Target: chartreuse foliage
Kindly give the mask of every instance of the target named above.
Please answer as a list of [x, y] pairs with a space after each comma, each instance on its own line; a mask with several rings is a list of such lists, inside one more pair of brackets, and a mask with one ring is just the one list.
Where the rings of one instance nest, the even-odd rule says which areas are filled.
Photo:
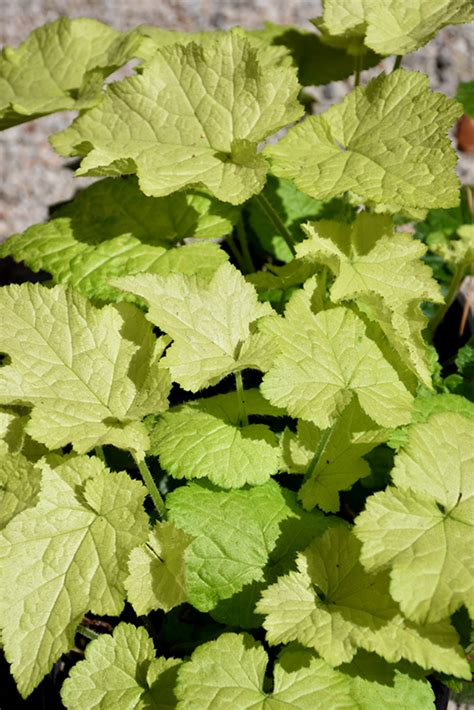
[[263, 187], [269, 166], [264, 157], [257, 153], [258, 142], [301, 116], [303, 109], [296, 99], [298, 88], [295, 71], [290, 67], [273, 63], [274, 52], [264, 47], [258, 48], [237, 31], [218, 35], [202, 44], [172, 45], [160, 49], [145, 66], [140, 76], [127, 79], [112, 86], [100, 104], [78, 118], [72, 126], [54, 138], [54, 145], [62, 155], [86, 155], [77, 174], [115, 175], [137, 173], [142, 191], [149, 195], [164, 196], [189, 185], [199, 184], [211, 190], [217, 198], [236, 204], [243, 202]]
[[[46, 284], [28, 283], [0, 288], [0, 625], [3, 649], [21, 696], [28, 697], [48, 673], [66, 709], [231, 710], [434, 708], [433, 676], [457, 687], [469, 678], [469, 615], [474, 616], [472, 347], [467, 310], [455, 328], [464, 339], [445, 357], [437, 330], [474, 258], [469, 189], [461, 203], [448, 131], [462, 111], [460, 104], [430, 90], [427, 76], [399, 69], [401, 55], [420, 46], [446, 24], [467, 21], [473, 12], [467, 0], [325, 1], [314, 31], [267, 24], [264, 29], [185, 33], [142, 25], [124, 34], [91, 20], [59, 20], [35, 31], [17, 50], [6, 48], [0, 61], [0, 128], [73, 107], [81, 113], [52, 143], [60, 154], [82, 158], [78, 173], [103, 177], [53, 212], [49, 220], [12, 237], [0, 247], [0, 255], [28, 265]], [[355, 87], [337, 106], [311, 117], [306, 86], [345, 78], [354, 72]], [[396, 54], [395, 70], [361, 85], [361, 72], [387, 54]], [[106, 86], [104, 78], [134, 57], [133, 75]], [[464, 104], [469, 85], [457, 94]]]
[[453, 170], [456, 158], [445, 132], [463, 112], [460, 105], [440, 94], [435, 94], [429, 89], [428, 78], [421, 74], [400, 69], [387, 76], [382, 74], [375, 78], [365, 87], [358, 87], [340, 103], [319, 116], [312, 117], [291, 129], [286, 137], [277, 144], [265, 149], [265, 153], [272, 161], [272, 169], [278, 176], [293, 180], [299, 189], [317, 199], [329, 199], [350, 191], [356, 201], [373, 204], [385, 211], [393, 212], [414, 208], [451, 207], [457, 204], [459, 182]]
[[104, 78], [136, 56], [140, 45], [140, 38], [134, 33], [121, 33], [95, 20], [85, 18], [70, 20], [66, 16], [35, 30], [19, 48], [4, 47], [0, 60], [0, 130], [57, 111], [89, 108], [100, 101]]
[[406, 3], [395, 0], [323, 0], [324, 15], [314, 23], [322, 30], [324, 36], [329, 43], [335, 42], [336, 46], [349, 45], [353, 52], [363, 52], [362, 44], [381, 54], [387, 55], [392, 54], [403, 55], [415, 50], [424, 44], [446, 25], [468, 22], [474, 19], [474, 11], [469, 0], [416, 0]]

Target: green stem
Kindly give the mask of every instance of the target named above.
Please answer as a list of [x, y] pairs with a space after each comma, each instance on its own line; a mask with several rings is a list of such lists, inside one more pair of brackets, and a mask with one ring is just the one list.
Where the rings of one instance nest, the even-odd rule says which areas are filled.
[[460, 287], [466, 268], [466, 264], [462, 264], [457, 267], [452, 279], [450, 286], [444, 305], [440, 306], [440, 307], [433, 318], [429, 326], [429, 330], [430, 340], [433, 340], [436, 330], [443, 320], [456, 297]]
[[293, 236], [284, 223], [279, 215], [265, 195], [261, 192], [254, 198], [260, 206], [261, 208], [273, 224], [285, 241], [292, 255], [296, 255]]
[[392, 72], [395, 71], [400, 68], [402, 63], [403, 55], [397, 55], [395, 59], [393, 67]]
[[356, 54], [355, 59], [354, 83], [354, 87], [359, 86], [360, 82], [361, 74], [363, 66], [363, 59], [364, 53], [361, 51], [360, 53]]
[[103, 448], [103, 447], [99, 445], [95, 447], [95, 453], [97, 457], [101, 459], [105, 464], [106, 462], [106, 460]]
[[166, 509], [164, 501], [160, 494], [152, 475], [144, 459], [140, 460], [135, 458], [136, 463], [146, 486], [155, 506], [160, 518], [164, 519], [166, 516]]
[[319, 461], [323, 455], [332, 433], [335, 427], [335, 422], [333, 425], [324, 430], [319, 441], [314, 454], [307, 468], [305, 475], [308, 478], [310, 478], [314, 472]]
[[79, 633], [90, 640], [94, 640], [100, 637], [102, 635], [97, 633], [83, 624], [79, 624], [77, 628], [77, 633]]
[[237, 234], [239, 239], [240, 248], [242, 253], [245, 270], [244, 273], [252, 273], [256, 270], [249, 250], [247, 237], [243, 222], [242, 215], [238, 221], [236, 225]]
[[229, 234], [226, 238], [227, 243], [233, 256], [239, 267], [242, 272], [245, 268], [243, 256], [235, 243], [233, 235]]
[[235, 373], [236, 388], [238, 400], [240, 425], [243, 426], [248, 426], [249, 422], [246, 408], [245, 393], [243, 385], [242, 377], [242, 373], [240, 371]]

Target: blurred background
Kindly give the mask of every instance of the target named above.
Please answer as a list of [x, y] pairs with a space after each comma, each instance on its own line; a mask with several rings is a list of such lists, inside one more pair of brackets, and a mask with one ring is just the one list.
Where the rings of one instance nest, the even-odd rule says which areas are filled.
[[[308, 19], [321, 14], [321, 3], [316, 0], [196, 0], [0, 0], [0, 45], [18, 46], [33, 29], [62, 15], [73, 17], [92, 17], [123, 30], [145, 23], [175, 29], [193, 30], [230, 27], [236, 25], [252, 28], [261, 27], [265, 21], [286, 24], [295, 24], [310, 30]], [[68, 125], [74, 116], [74, 112], [64, 112], [8, 129], [0, 134], [0, 240], [46, 218], [48, 206], [71, 198], [76, 189], [91, 182], [91, 178], [74, 178], [72, 170], [66, 166], [72, 162], [57, 156], [48, 142], [48, 136]], [[428, 73], [432, 89], [454, 96], [458, 82], [474, 79], [474, 25], [447, 27], [425, 47], [404, 59], [402, 66]], [[344, 96], [353, 84], [350, 80], [312, 89], [311, 95], [314, 99], [313, 111], [320, 112]], [[474, 157], [462, 154], [458, 168], [462, 181], [470, 184], [474, 182]], [[380, 67], [363, 73], [362, 83], [380, 71]], [[387, 68], [391, 68], [393, 57], [385, 60]]]

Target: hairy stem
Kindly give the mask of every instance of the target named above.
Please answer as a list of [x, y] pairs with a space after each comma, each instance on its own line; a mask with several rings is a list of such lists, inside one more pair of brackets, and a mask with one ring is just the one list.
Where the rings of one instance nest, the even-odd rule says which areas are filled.
[[296, 255], [293, 236], [284, 223], [279, 215], [265, 195], [261, 192], [254, 198], [260, 206], [285, 241], [292, 255]]
[[443, 320], [456, 297], [460, 287], [466, 268], [466, 264], [462, 264], [457, 267], [452, 279], [448, 293], [444, 304], [438, 309], [429, 326], [429, 331], [430, 339], [433, 340], [436, 330]]
[[326, 448], [332, 433], [335, 427], [335, 422], [333, 425], [324, 430], [319, 441], [314, 454], [306, 470], [305, 475], [308, 479], [313, 475], [314, 471]]
[[166, 509], [164, 501], [158, 489], [150, 471], [146, 463], [145, 459], [139, 460], [135, 458], [136, 463], [145, 484], [151, 497], [160, 518], [164, 519], [166, 516]]
[[248, 426], [248, 417], [246, 408], [245, 393], [243, 385], [242, 377], [242, 373], [240, 371], [235, 373], [236, 388], [239, 408], [239, 417], [241, 426]]
[[242, 271], [245, 273], [252, 273], [256, 270], [249, 250], [247, 237], [243, 222], [242, 215], [236, 224], [236, 228], [239, 241], [240, 248], [242, 253], [244, 266], [246, 268]]

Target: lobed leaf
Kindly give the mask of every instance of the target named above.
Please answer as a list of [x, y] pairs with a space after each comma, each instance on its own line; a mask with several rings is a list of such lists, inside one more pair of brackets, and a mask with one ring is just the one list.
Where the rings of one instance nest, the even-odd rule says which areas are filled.
[[232, 597], [252, 582], [265, 579], [264, 568], [272, 555], [272, 565], [283, 564], [289, 550], [298, 547], [298, 534], [305, 540], [311, 528], [313, 535], [327, 527], [326, 519], [320, 515], [305, 513], [296, 506], [291, 494], [280, 487], [272, 480], [262, 485], [246, 489], [227, 491], [219, 491], [193, 483], [180, 488], [168, 495], [169, 517], [177, 527], [196, 538], [186, 552], [186, 579], [188, 598], [191, 604], [201, 611], [213, 610], [220, 601]]
[[85, 660], [79, 662], [72, 669], [61, 690], [61, 697], [68, 710], [119, 708], [123, 710], [168, 710], [175, 706], [174, 686], [178, 668], [182, 661], [172, 658], [156, 657], [152, 641], [143, 627], [136, 627], [127, 623], [121, 623], [115, 628], [112, 636], [104, 635], [89, 644], [85, 652]]
[[[273, 681], [271, 693], [266, 690], [268, 657], [263, 647], [249, 635], [226, 633], [214, 641], [201, 645], [193, 654], [190, 661], [179, 667], [177, 684], [178, 710], [210, 710], [215, 707], [237, 707], [241, 710], [277, 710], [288, 707], [304, 710], [312, 710], [317, 707], [329, 707], [341, 710], [349, 710], [355, 708], [354, 701], [361, 710], [368, 710], [381, 705], [391, 708], [412, 707], [423, 709], [432, 707], [433, 694], [428, 683], [387, 668], [375, 659], [370, 659], [371, 672], [367, 673], [367, 664], [360, 663], [336, 670], [312, 652], [293, 646], [281, 652], [273, 668]], [[364, 669], [360, 675], [360, 665]]]
[[358, 201], [374, 203], [386, 211], [397, 212], [406, 208], [454, 207], [459, 202], [459, 182], [453, 170], [457, 158], [446, 133], [449, 128], [460, 115], [462, 110], [459, 104], [429, 89], [428, 78], [420, 73], [398, 70], [387, 76], [381, 75], [371, 80], [366, 87], [359, 87], [346, 96], [342, 102], [320, 115], [307, 118], [304, 122], [290, 129], [287, 136], [276, 145], [267, 147], [264, 152], [272, 161], [272, 171], [280, 177], [293, 180], [301, 191], [317, 199], [329, 199], [349, 191], [355, 194]]
[[[247, 426], [239, 426], [237, 393], [230, 393], [231, 397], [224, 395], [196, 401], [171, 409], [160, 417], [150, 430], [150, 453], [159, 456], [161, 467], [174, 477], [190, 479], [207, 477], [211, 482], [224, 488], [238, 488], [246, 484], [257, 485], [264, 483], [279, 470], [280, 458], [279, 442], [269, 427], [263, 424], [251, 424]], [[258, 391], [252, 391], [253, 399], [261, 398], [260, 410], [264, 412], [263, 399]], [[250, 395], [248, 390], [245, 394], [247, 404]], [[234, 411], [228, 411], [232, 402]], [[271, 404], [267, 409], [272, 410]]]
[[470, 675], [462, 649], [457, 642], [457, 634], [447, 620], [422, 626], [404, 619], [389, 593], [389, 579], [387, 573], [367, 574], [359, 561], [361, 545], [348, 528], [337, 526], [329, 529], [297, 557], [298, 572], [291, 572], [264, 591], [257, 605], [257, 611], [266, 615], [264, 625], [269, 643], [275, 644], [297, 641], [314, 649], [333, 667], [351, 661], [358, 648], [375, 652], [393, 664], [404, 658], [426, 669], [432, 668], [466, 678]]
[[323, 0], [323, 16], [317, 24], [323, 32], [327, 41], [351, 45], [363, 41], [367, 47], [383, 55], [395, 54], [404, 55], [417, 49], [425, 44], [446, 25], [469, 22], [474, 19], [474, 13], [471, 3], [467, 0], [412, 0], [408, 3], [395, 0]]
[[171, 45], [160, 49], [144, 66], [140, 76], [128, 78], [111, 86], [100, 105], [78, 118], [71, 127], [52, 138], [53, 146], [63, 155], [86, 155], [77, 174], [115, 175], [137, 173], [141, 190], [147, 195], [164, 196], [190, 185], [204, 186], [220, 199], [237, 205], [261, 190], [265, 182], [268, 165], [264, 157], [256, 152], [258, 143], [301, 115], [304, 108], [297, 102], [298, 86], [293, 68], [272, 64], [276, 53], [271, 48], [257, 47], [238, 30], [214, 37], [202, 44]]
[[132, 549], [146, 540], [148, 519], [143, 507], [146, 489], [124, 473], [111, 473], [98, 458], [74, 457], [54, 468], [42, 463], [42, 482], [37, 505], [16, 515], [0, 534], [0, 555], [2, 559], [0, 610], [0, 622], [5, 653], [20, 692], [25, 697], [32, 691], [61, 655], [73, 646], [75, 630], [85, 613], [119, 615], [123, 609], [128, 556]]
[[271, 332], [279, 345], [280, 353], [264, 378], [261, 387], [262, 394], [275, 406], [286, 407], [290, 415], [308, 420], [323, 430], [331, 425], [355, 397], [366, 414], [383, 427], [397, 426], [409, 421], [412, 397], [375, 343], [367, 337], [363, 322], [350, 309], [339, 307], [314, 313], [311, 306], [312, 290], [315, 284], [310, 279], [306, 288], [295, 293], [287, 306], [284, 318], [270, 318], [262, 323], [261, 328], [264, 332]]
[[71, 20], [65, 16], [35, 29], [17, 49], [5, 47], [0, 58], [0, 130], [58, 111], [88, 108], [98, 103], [102, 95], [102, 86], [104, 78], [136, 56], [142, 39], [134, 33], [121, 33], [93, 19], [82, 18]]
[[135, 179], [120, 180], [109, 178], [89, 186], [71, 202], [57, 209], [49, 222], [32, 226], [22, 234], [13, 235], [0, 246], [0, 257], [11, 256], [17, 261], [24, 261], [32, 270], [48, 270], [56, 283], [68, 283], [88, 297], [103, 300], [117, 300], [125, 296], [107, 283], [111, 277], [143, 272], [159, 273], [166, 276], [171, 270], [186, 273], [212, 274], [228, 257], [215, 245], [204, 241], [172, 250], [173, 245], [187, 238], [217, 238], [229, 232], [237, 218], [237, 210], [199, 192], [178, 193], [164, 198], [146, 197], [139, 189]]
[[1, 288], [0, 301], [4, 314], [0, 327], [0, 349], [11, 357], [11, 364], [0, 368], [0, 402], [32, 405], [31, 419], [25, 429], [31, 436], [53, 450], [71, 443], [78, 453], [84, 453], [95, 446], [107, 443], [134, 451], [141, 457], [148, 446], [148, 437], [140, 419], [148, 413], [166, 409], [170, 383], [167, 371], [158, 367], [164, 343], [156, 338], [141, 312], [129, 305], [95, 308], [80, 295], [61, 286], [50, 289], [35, 283]]
[[391, 568], [390, 594], [398, 602], [405, 615], [416, 622], [431, 623], [447, 617], [463, 604], [474, 614], [472, 592], [474, 581], [474, 566], [470, 546], [474, 518], [472, 474], [472, 421], [452, 411], [432, 415], [427, 422], [413, 425], [409, 431], [407, 444], [397, 456], [392, 474], [393, 485], [369, 498], [365, 510], [356, 520], [355, 533], [362, 543], [361, 561], [368, 570]]
[[194, 392], [219, 382], [224, 376], [249, 368], [265, 370], [273, 357], [273, 347], [270, 339], [252, 332], [252, 323], [273, 311], [268, 304], [259, 303], [256, 291], [235, 267], [227, 263], [220, 266], [208, 284], [199, 278], [173, 274], [166, 278], [147, 274], [112, 280], [115, 286], [145, 299], [149, 307], [147, 318], [174, 339], [162, 363], [169, 368], [173, 380], [179, 383], [183, 388]]

